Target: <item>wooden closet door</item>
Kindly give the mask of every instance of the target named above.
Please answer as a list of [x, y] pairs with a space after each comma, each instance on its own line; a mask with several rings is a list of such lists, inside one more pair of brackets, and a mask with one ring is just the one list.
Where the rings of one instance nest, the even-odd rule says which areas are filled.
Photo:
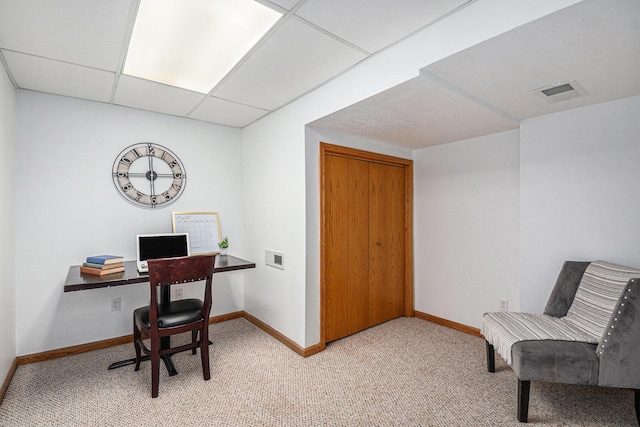
[[369, 201], [369, 167], [367, 162], [335, 156], [327, 156], [325, 160], [325, 211], [327, 227], [326, 242], [328, 248], [325, 258], [326, 285], [325, 326], [326, 341], [330, 341], [344, 337], [369, 327], [369, 222], [368, 217]]
[[323, 224], [322, 229], [322, 324], [324, 328], [323, 342], [333, 341], [386, 321], [405, 315], [412, 307], [407, 290], [406, 266], [410, 255], [410, 242], [406, 242], [410, 211], [407, 195], [411, 174], [410, 161], [401, 161], [398, 165], [328, 153], [323, 156], [322, 207]]
[[404, 315], [405, 248], [405, 185], [404, 168], [376, 163], [369, 163], [369, 219], [370, 241], [369, 248], [370, 252], [369, 285], [369, 327]]

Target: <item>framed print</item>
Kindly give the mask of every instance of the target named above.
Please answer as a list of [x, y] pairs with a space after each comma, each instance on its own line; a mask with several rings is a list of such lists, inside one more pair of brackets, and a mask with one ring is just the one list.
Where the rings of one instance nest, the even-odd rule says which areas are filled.
[[219, 218], [217, 212], [172, 212], [173, 233], [189, 233], [189, 241], [190, 251], [192, 255], [210, 253], [219, 253], [220, 249], [218, 243], [221, 239]]

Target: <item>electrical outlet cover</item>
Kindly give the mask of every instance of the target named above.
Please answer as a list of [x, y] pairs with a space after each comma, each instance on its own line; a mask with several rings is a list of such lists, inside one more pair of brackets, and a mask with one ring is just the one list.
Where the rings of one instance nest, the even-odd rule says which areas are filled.
[[111, 312], [120, 311], [121, 309], [121, 297], [112, 297], [110, 301], [110, 310]]

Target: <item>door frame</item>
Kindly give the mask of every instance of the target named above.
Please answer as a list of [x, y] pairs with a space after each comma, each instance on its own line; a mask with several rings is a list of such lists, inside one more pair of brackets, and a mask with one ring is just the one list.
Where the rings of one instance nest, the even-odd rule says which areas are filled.
[[320, 202], [320, 342], [320, 346], [323, 350], [326, 346], [325, 335], [326, 290], [325, 254], [328, 249], [325, 238], [327, 231], [325, 209], [325, 157], [330, 155], [400, 167], [404, 168], [405, 190], [405, 246], [404, 315], [408, 317], [414, 317], [413, 254], [413, 160], [405, 159], [367, 151], [320, 142], [319, 146]]

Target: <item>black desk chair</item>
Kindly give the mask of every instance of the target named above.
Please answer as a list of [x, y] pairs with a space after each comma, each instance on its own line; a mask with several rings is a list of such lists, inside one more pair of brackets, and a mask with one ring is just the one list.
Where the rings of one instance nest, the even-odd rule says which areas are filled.
[[[191, 349], [193, 354], [200, 348], [204, 380], [210, 380], [210, 370], [208, 344], [209, 317], [212, 303], [211, 288], [215, 259], [215, 255], [196, 256], [153, 260], [148, 261], [151, 296], [150, 305], [136, 309], [133, 314], [133, 328], [136, 357], [135, 371], [139, 370], [142, 352], [150, 356], [152, 373], [152, 398], [158, 397], [160, 358]], [[205, 280], [204, 301], [197, 299], [186, 299], [170, 301], [168, 297], [171, 285], [182, 284]], [[192, 331], [191, 343], [175, 347], [170, 347], [170, 335]], [[158, 303], [158, 288], [166, 296]], [[150, 338], [150, 350], [145, 346], [143, 339]]]

